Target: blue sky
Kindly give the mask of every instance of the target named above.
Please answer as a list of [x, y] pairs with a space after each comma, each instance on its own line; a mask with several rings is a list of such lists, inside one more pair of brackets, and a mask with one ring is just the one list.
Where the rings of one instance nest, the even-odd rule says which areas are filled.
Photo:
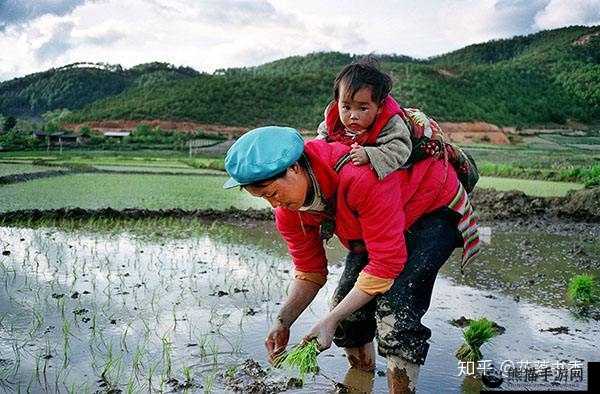
[[351, 53], [393, 53], [423, 58], [451, 51], [475, 43], [577, 24], [584, 25], [600, 25], [600, 0], [395, 0], [348, 0], [342, 1], [290, 0], [0, 0], [0, 81], [78, 61], [118, 63], [126, 67], [149, 61], [162, 61], [210, 72], [218, 68], [256, 65], [284, 57], [319, 51], [339, 51]]

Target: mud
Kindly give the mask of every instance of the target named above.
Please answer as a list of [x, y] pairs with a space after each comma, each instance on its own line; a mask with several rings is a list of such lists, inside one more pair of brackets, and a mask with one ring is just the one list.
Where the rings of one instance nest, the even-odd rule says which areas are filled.
[[9, 175], [0, 177], [0, 185], [5, 185], [17, 183], [25, 182], [37, 179], [47, 178], [68, 175], [74, 173], [73, 171], [69, 170], [48, 170], [50, 171], [40, 172], [19, 174]]
[[271, 373], [263, 368], [258, 362], [252, 359], [246, 359], [239, 367], [235, 367], [230, 369], [221, 375], [225, 387], [237, 393], [277, 393], [293, 389], [301, 388], [303, 384], [302, 380], [294, 377], [288, 377], [281, 375]]
[[201, 219], [215, 221], [217, 220], [226, 223], [253, 220], [261, 221], [272, 220], [273, 216], [271, 209], [255, 210], [242, 210], [233, 207], [223, 210], [204, 209], [196, 210], [171, 209], [159, 210], [151, 210], [134, 208], [119, 210], [108, 208], [99, 209], [65, 208], [46, 210], [22, 210], [0, 213], [0, 222], [5, 224], [18, 223], [24, 220], [30, 221], [63, 220], [83, 220], [104, 218], [105, 219], [135, 219], [184, 218]]
[[[482, 222], [504, 222], [513, 221], [518, 226], [559, 226], [565, 223], [600, 223], [600, 187], [573, 192], [564, 197], [532, 197], [518, 191], [500, 192], [489, 189], [476, 189], [471, 197]], [[94, 210], [75, 208], [65, 208], [49, 210], [22, 210], [0, 213], [0, 221], [7, 223], [17, 222], [21, 220], [37, 220], [48, 219], [52, 220], [69, 219], [107, 218], [122, 219], [130, 218], [135, 219], [168, 217], [173, 218], [202, 218], [210, 220], [222, 220], [227, 222], [243, 220], [273, 220], [273, 215], [271, 209], [253, 210], [244, 210], [233, 208], [219, 211], [210, 209], [202, 210], [169, 209], [161, 210], [135, 209], [116, 210], [110, 208]], [[81, 169], [70, 171], [89, 172], [101, 172], [116, 173], [112, 171]], [[210, 176], [210, 174], [195, 174], [199, 176]]]
[[[451, 324], [457, 327], [462, 328], [467, 328], [473, 319], [466, 318], [465, 316], [461, 316], [460, 318], [451, 320], [450, 323]], [[506, 330], [505, 328], [497, 324], [496, 322], [492, 321], [492, 326], [495, 331], [496, 331], [496, 335], [500, 335], [504, 333]]]
[[488, 142], [494, 144], [505, 145], [510, 143], [505, 130], [493, 124], [482, 122], [460, 122], [456, 123], [450, 122], [439, 122], [440, 126], [448, 136], [452, 142], [460, 143], [477, 142]]
[[489, 189], [476, 189], [473, 194], [473, 203], [482, 219], [492, 220], [535, 218], [541, 220], [563, 219], [578, 222], [589, 222], [596, 223], [600, 222], [600, 187], [591, 189], [585, 189], [573, 192], [564, 197], [539, 197], [529, 196], [522, 192], [514, 191], [500, 192]]

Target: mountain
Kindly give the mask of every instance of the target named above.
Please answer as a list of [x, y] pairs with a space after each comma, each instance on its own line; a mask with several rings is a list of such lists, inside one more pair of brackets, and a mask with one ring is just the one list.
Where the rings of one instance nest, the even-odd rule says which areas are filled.
[[[71, 67], [36, 74], [0, 84], [0, 112], [6, 115], [39, 113], [50, 109], [67, 108], [76, 110], [64, 119], [69, 122], [115, 119], [156, 119], [185, 120], [226, 125], [255, 126], [274, 123], [315, 129], [322, 117], [323, 109], [331, 97], [331, 90], [335, 76], [342, 66], [354, 60], [359, 56], [335, 52], [290, 57], [255, 67], [223, 69], [211, 74], [199, 74], [190, 69], [180, 69], [158, 63], [157, 71], [143, 65], [127, 70], [113, 70]], [[485, 121], [503, 126], [557, 125], [569, 122], [600, 123], [600, 26], [587, 27], [574, 26], [468, 46], [459, 50], [424, 60], [395, 55], [378, 55], [382, 68], [391, 74], [395, 82], [392, 94], [402, 105], [419, 107], [440, 121]]]
[[136, 66], [124, 71], [121, 66], [116, 66], [100, 63], [76, 63], [0, 83], [0, 113], [7, 115], [26, 117], [37, 116], [47, 111], [65, 108], [75, 110], [103, 98], [116, 95], [128, 89], [138, 86], [149, 86], [156, 83], [173, 81], [198, 76], [198, 72], [190, 68], [184, 67], [177, 67], [164, 63], [155, 62]]

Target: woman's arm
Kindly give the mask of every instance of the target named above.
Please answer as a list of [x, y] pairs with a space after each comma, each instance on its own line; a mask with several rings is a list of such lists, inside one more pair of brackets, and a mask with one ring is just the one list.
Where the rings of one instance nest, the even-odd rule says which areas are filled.
[[269, 362], [273, 362], [275, 358], [283, 352], [288, 344], [290, 328], [300, 315], [308, 306], [316, 296], [321, 286], [310, 281], [298, 279], [294, 279], [292, 283], [291, 289], [272, 327], [269, 332], [265, 341], [265, 345], [267, 349]]
[[342, 300], [339, 304], [314, 326], [310, 333], [304, 338], [304, 342], [313, 338], [317, 338], [320, 350], [324, 350], [330, 347], [332, 342], [336, 327], [337, 327], [339, 322], [372, 300], [375, 296], [370, 295], [355, 286]]

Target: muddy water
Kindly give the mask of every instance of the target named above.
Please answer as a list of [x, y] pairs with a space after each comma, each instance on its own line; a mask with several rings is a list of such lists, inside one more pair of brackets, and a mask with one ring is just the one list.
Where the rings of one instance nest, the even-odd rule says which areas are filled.
[[[192, 382], [189, 392], [226, 391], [220, 375], [251, 357], [266, 367], [263, 340], [291, 280], [291, 267], [284, 248], [269, 224], [224, 225], [183, 222], [156, 232], [138, 228], [107, 230], [0, 227], [0, 248], [0, 268], [0, 387], [33, 391], [92, 392], [96, 390], [171, 391], [185, 380], [184, 367], [190, 367]], [[479, 390], [478, 382], [460, 376], [454, 352], [461, 343], [461, 329], [450, 324], [451, 319], [489, 317], [507, 330], [482, 348], [484, 357], [499, 367], [504, 360], [584, 363], [599, 358], [600, 324], [594, 320], [576, 319], [566, 307], [564, 292], [570, 275], [583, 272], [599, 273], [599, 238], [582, 231], [556, 231], [493, 227], [491, 243], [465, 277], [459, 274], [453, 262], [446, 264], [436, 283], [431, 308], [423, 320], [433, 331], [428, 359], [421, 373], [418, 389], [423, 392], [469, 392]], [[327, 249], [331, 264], [329, 281], [311, 306], [293, 327], [291, 343], [296, 343], [325, 312], [342, 269], [344, 252], [337, 244]], [[318, 357], [323, 374], [307, 379], [301, 392], [334, 392], [334, 381], [344, 381], [348, 364], [340, 349], [334, 347]], [[371, 384], [374, 392], [386, 392], [386, 377], [376, 373]], [[540, 331], [562, 326], [569, 328], [567, 333]], [[385, 371], [385, 361], [377, 359], [378, 371]], [[518, 384], [506, 382], [502, 387], [515, 388]], [[584, 389], [585, 381], [573, 386]], [[289, 376], [274, 370], [276, 376]], [[548, 383], [540, 388], [554, 388]]]

